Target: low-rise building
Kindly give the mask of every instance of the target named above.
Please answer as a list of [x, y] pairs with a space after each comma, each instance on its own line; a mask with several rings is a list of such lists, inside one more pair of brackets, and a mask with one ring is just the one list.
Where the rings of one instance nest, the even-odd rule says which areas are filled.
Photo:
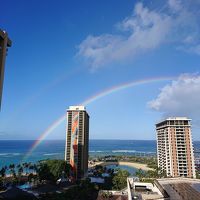
[[146, 200], [150, 199], [152, 200], [161, 199], [165, 199], [166, 197], [162, 192], [157, 186], [156, 184], [143, 182], [137, 182], [131, 177], [129, 178], [127, 178], [127, 184], [128, 200], [137, 199]]
[[195, 179], [187, 178], [179, 177], [181, 178], [169, 178], [157, 179], [158, 184], [159, 184], [165, 192], [169, 195], [169, 199], [172, 200], [200, 200], [200, 181], [199, 179]]

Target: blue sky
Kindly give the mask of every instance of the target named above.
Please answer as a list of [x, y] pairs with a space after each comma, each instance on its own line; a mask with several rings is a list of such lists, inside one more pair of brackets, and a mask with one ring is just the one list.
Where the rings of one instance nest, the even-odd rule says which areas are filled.
[[[168, 116], [187, 116], [193, 119], [193, 138], [199, 141], [200, 121], [200, 42], [199, 1], [195, 0], [189, 1], [180, 0], [156, 1], [134, 1], [128, 0], [92, 1], [32, 0], [28, 1], [24, 0], [14, 1], [8, 0], [2, 3], [4, 7], [0, 14], [0, 26], [8, 32], [13, 44], [9, 49], [6, 64], [4, 88], [0, 118], [0, 139], [36, 139], [58, 118], [65, 113], [68, 106], [78, 104], [91, 96], [114, 86], [127, 82], [155, 77], [178, 77], [172, 81], [162, 81], [138, 86], [111, 94], [88, 105], [87, 110], [90, 115], [90, 138], [95, 139], [155, 139], [155, 129], [154, 124], [161, 119]], [[64, 122], [49, 135], [47, 139], [65, 139], [65, 124]]]

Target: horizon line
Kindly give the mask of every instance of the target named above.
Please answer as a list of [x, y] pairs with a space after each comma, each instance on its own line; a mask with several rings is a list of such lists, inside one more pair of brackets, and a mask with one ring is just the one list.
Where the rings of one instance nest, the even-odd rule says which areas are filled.
[[[65, 141], [65, 139], [44, 139], [40, 140], [34, 139], [0, 139], [0, 141]], [[156, 141], [156, 139], [118, 139], [120, 138], [114, 139], [107, 139], [103, 138], [99, 139], [101, 138], [96, 139], [92, 138], [94, 139], [88, 139], [91, 140], [127, 140], [142, 141]], [[196, 139], [193, 139], [193, 143], [195, 141], [199, 141], [200, 143], [200, 139], [194, 140]]]

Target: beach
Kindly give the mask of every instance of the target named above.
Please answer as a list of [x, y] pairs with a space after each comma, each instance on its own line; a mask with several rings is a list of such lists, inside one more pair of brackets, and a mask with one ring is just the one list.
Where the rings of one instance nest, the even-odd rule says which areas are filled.
[[126, 162], [120, 161], [118, 162], [95, 162], [94, 164], [90, 164], [89, 167], [89, 168], [93, 167], [97, 165], [105, 166], [110, 165], [123, 165], [135, 168], [140, 169], [147, 171], [149, 170], [153, 170], [153, 169], [148, 167], [146, 166], [148, 165], [139, 163], [131, 162]]

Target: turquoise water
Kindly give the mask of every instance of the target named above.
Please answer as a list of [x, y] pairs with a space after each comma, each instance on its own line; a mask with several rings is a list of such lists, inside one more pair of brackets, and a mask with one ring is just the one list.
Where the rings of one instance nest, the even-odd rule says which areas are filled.
[[[43, 140], [40, 144], [31, 154], [25, 161], [24, 158], [36, 141], [32, 140], [0, 140], [0, 167], [11, 164], [11, 163], [18, 164], [22, 162], [36, 162], [43, 159], [64, 159], [65, 145], [65, 140]], [[155, 156], [156, 150], [156, 141], [129, 140], [89, 140], [89, 156], [115, 155], [135, 155], [154, 154]]]
[[[0, 140], [0, 167], [11, 164], [11, 163], [18, 164], [22, 162], [36, 162], [43, 159], [64, 159], [65, 144], [65, 140], [43, 140], [40, 144], [31, 154], [25, 161], [24, 158], [36, 141], [34, 140]], [[154, 140], [148, 141], [150, 140], [89, 140], [89, 156], [115, 155], [136, 155], [140, 156], [149, 155], [156, 155], [156, 141]], [[194, 142], [194, 149], [200, 149], [200, 142]]]
[[115, 169], [113, 170], [120, 169], [125, 170], [129, 172], [131, 176], [135, 176], [135, 172], [139, 169], [128, 166], [124, 165], [107, 165], [109, 166], [105, 166], [109, 169]]
[[19, 186], [17, 186], [21, 189], [27, 189], [31, 188], [31, 185], [27, 183]]

